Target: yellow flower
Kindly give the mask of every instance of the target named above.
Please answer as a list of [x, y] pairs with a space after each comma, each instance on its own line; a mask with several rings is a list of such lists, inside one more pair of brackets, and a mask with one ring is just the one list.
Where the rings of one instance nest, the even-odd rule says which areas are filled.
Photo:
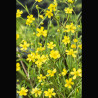
[[76, 46], [77, 45], [73, 44], [72, 43], [71, 48], [76, 48]]
[[47, 58], [48, 58], [46, 54], [46, 56], [44, 55], [40, 56], [39, 54], [36, 58], [38, 60], [34, 63], [36, 64], [38, 68], [41, 68], [41, 65], [46, 62]]
[[40, 6], [36, 5], [36, 9], [40, 8], [38, 7]]
[[19, 34], [16, 34], [16, 41], [19, 37]]
[[52, 18], [50, 17], [54, 15], [53, 14], [51, 10], [49, 10], [51, 11], [47, 10], [45, 16], [48, 16], [48, 18]]
[[67, 73], [67, 70], [65, 69], [63, 69], [63, 72], [61, 73], [64, 77]]
[[57, 45], [52, 43], [54, 42], [49, 42], [51, 43], [47, 43], [48, 47], [48, 48], [52, 49]]
[[45, 50], [45, 47], [41, 47], [37, 48], [36, 52], [43, 51]]
[[25, 60], [28, 60], [30, 63], [30, 61], [35, 62], [36, 57], [35, 59], [35, 53], [31, 52], [32, 53], [27, 55], [27, 59]]
[[80, 25], [77, 26], [80, 28]]
[[78, 93], [79, 91], [77, 88], [76, 92]]
[[36, 0], [34, 1], [40, 2], [43, 0]]
[[44, 30], [44, 27], [39, 28], [41, 29], [38, 28], [36, 29], [38, 33], [37, 32], [37, 37], [41, 36], [42, 34], [45, 38], [47, 35], [47, 30]]
[[57, 28], [57, 32], [60, 32], [59, 28], [58, 30]]
[[45, 83], [41, 83], [42, 87], [44, 84]]
[[17, 82], [19, 82], [19, 79], [17, 79]]
[[16, 71], [19, 71], [20, 69], [20, 63], [16, 63]]
[[23, 87], [22, 87], [20, 91], [17, 91], [17, 94], [18, 92], [20, 96], [24, 95], [25, 97], [27, 94], [28, 90]]
[[53, 3], [57, 6], [57, 1], [55, 0], [54, 1]]
[[61, 74], [57, 74], [60, 76], [61, 76]]
[[74, 82], [72, 82], [72, 78], [69, 78], [69, 80], [67, 79], [65, 80], [66, 84], [64, 86], [69, 88], [69, 89], [73, 87], [70, 85], [74, 85]]
[[66, 25], [65, 29], [66, 28], [67, 29], [66, 32], [70, 32], [74, 33], [76, 29], [76, 25], [75, 27], [73, 23], [69, 24], [71, 25]]
[[16, 18], [21, 17], [21, 14], [24, 12], [19, 10], [19, 9], [17, 9], [16, 16]]
[[80, 47], [78, 48], [82, 49], [82, 44], [81, 44], [77, 46]]
[[33, 35], [35, 35], [35, 32], [33, 32]]
[[69, 49], [71, 50], [67, 50], [65, 51], [67, 55], [72, 55], [72, 57], [76, 57], [75, 53], [77, 53], [77, 51], [73, 51], [73, 49]]
[[73, 72], [70, 72], [71, 75], [75, 75], [73, 77], [73, 79], [76, 79], [77, 75], [78, 76], [82, 77], [82, 70], [80, 69], [77, 70], [77, 72], [75, 68], [73, 68]]
[[55, 68], [52, 72], [52, 70], [48, 70], [47, 73], [49, 73], [45, 76], [49, 77], [47, 76], [53, 77], [56, 72], [56, 70]]
[[32, 14], [27, 16], [26, 25], [30, 25], [35, 19]]
[[64, 9], [65, 13], [71, 14], [73, 10], [72, 8], [70, 9], [71, 8], [66, 8]]
[[56, 11], [56, 6], [58, 5], [54, 4], [50, 4], [48, 8], [51, 12], [54, 11]]
[[55, 59], [60, 58], [60, 56], [59, 51], [55, 50], [57, 51], [52, 50], [51, 52], [50, 50], [50, 57]]
[[36, 78], [39, 79], [39, 82], [45, 81], [46, 77], [47, 76], [43, 76], [42, 74], [39, 74], [41, 75]]
[[53, 95], [55, 98], [56, 93], [52, 92], [54, 91], [54, 88], [50, 88], [52, 89], [48, 89], [48, 91], [44, 91], [46, 97], [52, 98]]
[[32, 88], [31, 94], [35, 94], [35, 97], [37, 97], [41, 95], [42, 91], [38, 88]]
[[27, 47], [29, 47], [29, 43], [28, 45], [26, 41], [25, 40], [23, 44], [20, 44], [21, 49], [19, 50], [27, 50]]
[[77, 39], [73, 39], [74, 42], [76, 43], [78, 40]]
[[39, 24], [43, 25], [45, 23], [42, 22]]
[[31, 44], [32, 45], [33, 45], [32, 41]]
[[42, 46], [42, 43], [37, 43], [41, 46]]
[[40, 18], [43, 19], [44, 19], [43, 15], [39, 15]]
[[73, 3], [75, 1], [71, 0], [68, 0], [69, 3]]
[[67, 43], [70, 43], [70, 38], [66, 36], [63, 37], [65, 38], [61, 41], [64, 42], [65, 46]]

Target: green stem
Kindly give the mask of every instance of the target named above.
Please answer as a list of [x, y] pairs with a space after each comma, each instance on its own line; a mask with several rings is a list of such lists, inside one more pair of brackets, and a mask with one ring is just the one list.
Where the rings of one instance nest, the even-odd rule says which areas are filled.
[[35, 4], [36, 4], [37, 1], [36, 0], [31, 8], [31, 12], [32, 14], [32, 9], [33, 9]]
[[29, 9], [28, 11], [27, 6], [25, 7], [20, 1], [16, 0], [27, 12], [30, 16]]

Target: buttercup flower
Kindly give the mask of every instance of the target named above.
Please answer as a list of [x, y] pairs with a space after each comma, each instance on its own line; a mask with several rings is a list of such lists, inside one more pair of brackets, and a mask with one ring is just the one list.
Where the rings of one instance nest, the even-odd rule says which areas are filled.
[[35, 59], [35, 53], [31, 52], [32, 53], [27, 55], [27, 59], [25, 60], [28, 60], [30, 63], [30, 61], [35, 62], [36, 57]]
[[49, 42], [51, 43], [47, 43], [48, 47], [48, 48], [52, 49], [57, 45], [52, 43], [54, 42]]
[[75, 75], [73, 77], [73, 79], [76, 79], [77, 75], [78, 76], [82, 77], [82, 70], [80, 69], [79, 68], [76, 72], [76, 68], [73, 68], [73, 72], [70, 72], [71, 75]]
[[40, 18], [43, 19], [44, 19], [43, 15], [39, 15]]
[[67, 79], [65, 80], [66, 84], [64, 86], [69, 88], [69, 89], [73, 87], [70, 85], [74, 85], [74, 82], [72, 82], [72, 78], [69, 78], [69, 80]]
[[68, 0], [69, 3], [73, 3], [75, 1], [71, 0]]
[[27, 50], [27, 47], [29, 47], [29, 45], [25, 40], [23, 44], [20, 44], [21, 49], [19, 50]]
[[52, 92], [54, 91], [54, 88], [50, 88], [52, 89], [48, 89], [48, 91], [44, 91], [46, 97], [52, 98], [53, 95], [55, 98], [56, 93]]
[[26, 25], [30, 25], [35, 19], [32, 14], [27, 16]]
[[24, 96], [22, 95], [26, 96], [28, 91], [28, 90], [23, 87], [22, 87], [20, 91], [17, 91], [17, 94], [18, 92], [20, 96]]
[[72, 43], [71, 48], [76, 48], [76, 46], [77, 45], [73, 44]]
[[19, 71], [20, 69], [20, 63], [16, 63], [16, 71]]
[[45, 80], [46, 78], [46, 76], [44, 76], [41, 74], [39, 74], [41, 75], [36, 78], [40, 80], [38, 81], [41, 82]]
[[40, 37], [42, 34], [45, 38], [47, 35], [47, 30], [44, 30], [44, 27], [39, 28], [41, 29], [38, 28], [36, 29], [38, 33], [37, 32], [37, 37]]
[[76, 29], [76, 27], [72, 22], [70, 25], [66, 25], [65, 29], [66, 28], [67, 29], [66, 32], [70, 32], [74, 33]]
[[58, 30], [57, 28], [57, 32], [60, 32], [59, 28]]
[[53, 14], [51, 10], [47, 10], [45, 16], [49, 16], [47, 17], [50, 18], [54, 15]]
[[19, 10], [19, 9], [17, 9], [16, 16], [16, 18], [21, 17], [21, 14], [24, 12]]
[[40, 2], [43, 0], [36, 0], [34, 1]]
[[50, 4], [48, 8], [50, 11], [56, 11], [56, 6], [58, 5], [54, 4]]
[[60, 56], [59, 51], [55, 50], [57, 51], [51, 50], [50, 53], [50, 57], [55, 59], [60, 58]]
[[47, 54], [46, 56], [44, 55], [40, 56], [39, 54], [36, 58], [37, 60], [36, 59], [35, 63], [39, 69], [40, 67], [41, 69], [41, 65], [46, 62], [47, 58], [48, 60]]
[[37, 52], [46, 50], [45, 49], [45, 47], [41, 47], [41, 46], [37, 48], [36, 51]]
[[78, 40], [77, 39], [73, 39], [74, 42], [76, 43]]
[[52, 72], [52, 70], [48, 70], [47, 73], [49, 73], [45, 76], [48, 76], [53, 77], [56, 72], [56, 70], [55, 68]]
[[64, 42], [65, 46], [67, 43], [70, 43], [70, 39], [69, 36], [64, 36], [64, 39], [61, 41]]
[[16, 34], [16, 41], [19, 37], [19, 34]]
[[77, 46], [80, 47], [78, 48], [82, 49], [82, 44], [81, 44]]
[[36, 97], [40, 96], [42, 92], [40, 88], [32, 88], [31, 94], [35, 94], [35, 98]]
[[69, 49], [71, 50], [65, 50], [67, 55], [72, 55], [72, 57], [76, 57], [75, 53], [77, 53], [77, 51], [73, 51], [73, 49]]
[[64, 9], [65, 13], [71, 14], [73, 10], [72, 8], [66, 8]]
[[67, 73], [67, 70], [65, 69], [63, 69], [63, 72], [61, 73], [64, 77]]

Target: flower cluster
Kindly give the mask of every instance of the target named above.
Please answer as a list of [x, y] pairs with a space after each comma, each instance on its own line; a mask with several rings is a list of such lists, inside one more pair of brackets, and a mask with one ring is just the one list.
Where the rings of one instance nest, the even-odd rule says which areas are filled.
[[28, 89], [25, 89], [23, 86], [20, 91], [17, 91], [17, 94], [18, 92], [20, 96], [24, 96], [22, 95], [26, 96], [28, 91]]
[[[16, 86], [17, 94], [23, 98], [25, 97], [30, 98], [67, 98], [65, 97], [74, 98], [79, 98], [81, 97], [81, 93], [82, 68], [82, 34], [81, 36], [82, 31], [81, 12], [77, 15], [76, 12], [76, 2], [77, 0], [46, 0], [34, 0], [33, 4], [31, 7], [30, 12], [28, 7], [17, 0], [16, 1], [25, 9], [23, 10], [17, 9], [16, 12], [17, 25], [16, 34]], [[24, 19], [22, 16], [24, 11], [26, 11], [28, 15]], [[48, 8], [43, 8], [42, 5], [46, 2], [50, 3], [46, 7]], [[37, 12], [37, 13], [32, 13], [35, 8]], [[63, 7], [63, 3], [64, 5], [66, 7]]]
[[66, 30], [64, 31], [69, 32], [70, 32], [74, 33], [76, 29], [76, 25], [75, 27], [73, 23], [69, 24], [71, 25], [66, 25], [66, 28], [65, 26]]
[[34, 15], [29, 15], [27, 16], [26, 25], [29, 25], [36, 19], [32, 16]]
[[50, 53], [50, 57], [54, 59], [60, 58], [60, 56], [59, 51], [55, 50], [51, 50]]
[[47, 17], [50, 18], [53, 16], [53, 11], [56, 11], [57, 3], [55, 1], [54, 4], [50, 4], [48, 8], [48, 10], [46, 10], [46, 12], [45, 16], [49, 16]]
[[16, 18], [21, 17], [21, 14], [23, 14], [23, 11], [21, 11], [18, 9], [17, 8]]

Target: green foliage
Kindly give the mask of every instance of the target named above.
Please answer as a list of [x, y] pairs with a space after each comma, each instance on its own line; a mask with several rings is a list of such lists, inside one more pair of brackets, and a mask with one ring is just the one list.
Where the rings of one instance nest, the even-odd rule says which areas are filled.
[[[82, 16], [82, 11], [80, 11], [82, 6], [81, 4], [81, 0], [74, 0], [75, 2], [71, 4], [66, 0], [60, 0], [62, 1], [57, 0], [58, 5], [57, 6], [56, 11], [52, 11], [53, 15], [50, 19], [47, 15], [46, 17], [47, 10], [51, 3], [54, 4], [53, 0], [44, 0], [40, 2], [35, 2], [35, 0], [30, 0], [26, 1], [22, 0], [16, 0], [17, 2], [16, 6], [22, 6], [20, 7], [23, 12], [20, 17], [16, 17], [16, 32], [19, 36], [16, 40], [16, 79], [20, 80], [18, 81], [16, 85], [16, 89], [21, 97], [26, 98], [24, 97], [31, 98], [36, 98], [36, 92], [33, 94], [31, 93], [32, 89], [36, 88], [40, 88], [42, 92], [40, 96], [37, 96], [37, 98], [46, 98], [44, 91], [48, 91], [49, 88], [54, 88], [53, 92], [57, 93], [56, 94], [53, 98], [81, 98], [82, 96], [82, 75], [81, 77], [82, 71], [81, 73], [82, 67], [82, 20], [81, 22]], [[73, 8], [73, 10], [71, 14], [70, 13], [66, 13], [64, 10], [66, 7]], [[68, 84], [65, 88], [65, 86], [70, 78], [71, 78], [73, 83], [75, 84], [71, 84], [71, 89]], [[45, 79], [40, 82], [38, 78], [41, 74], [46, 77]], [[31, 22], [32, 18], [30, 18], [29, 23], [30, 21], [29, 25], [25, 23], [29, 20], [26, 18], [31, 17], [33, 17], [28, 15], [32, 15], [35, 19]], [[28, 90], [25, 96], [24, 92], [20, 92], [22, 87], [23, 87]], [[53, 46], [55, 43], [55, 45], [52, 49], [52, 46], [49, 47], [48, 44], [50, 44], [50, 42], [53, 42]], [[44, 17], [42, 20], [39, 16], [39, 15], [43, 15]], [[79, 40], [76, 42], [72, 41], [75, 39]], [[35, 13], [37, 14], [35, 16], [33, 12], [36, 9]], [[27, 16], [23, 16], [26, 12]], [[65, 68], [67, 72], [63, 72]], [[48, 72], [53, 71], [53, 73], [48, 74], [50, 73]], [[68, 36], [69, 38], [70, 39], [66, 40]], [[36, 5], [38, 5], [38, 8], [36, 8]], [[72, 45], [76, 45], [73, 48]], [[72, 71], [75, 74], [71, 74]], [[77, 8], [78, 10], [79, 8], [78, 13], [77, 12]], [[45, 28], [42, 30], [43, 26]], [[76, 75], [76, 78], [73, 77]], [[49, 97], [49, 94], [46, 95]], [[44, 4], [46, 4], [45, 8]], [[40, 23], [44, 23], [43, 25]], [[70, 41], [69, 43], [66, 41]], [[17, 64], [18, 62], [20, 65]], [[31, 4], [31, 6], [28, 5]], [[52, 77], [50, 76], [53, 75]]]

